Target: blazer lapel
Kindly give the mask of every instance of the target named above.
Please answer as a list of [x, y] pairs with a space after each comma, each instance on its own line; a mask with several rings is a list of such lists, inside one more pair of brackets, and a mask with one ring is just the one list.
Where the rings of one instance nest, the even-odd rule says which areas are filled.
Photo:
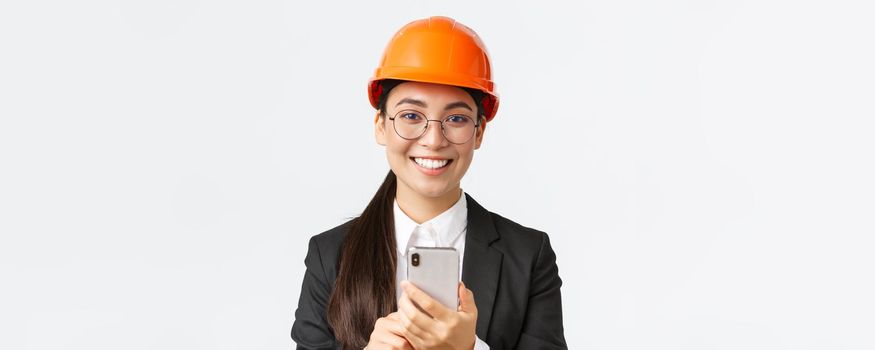
[[462, 279], [468, 289], [472, 290], [478, 311], [476, 332], [481, 339], [486, 339], [491, 318], [497, 290], [502, 260], [502, 253], [490, 247], [491, 243], [500, 238], [492, 220], [490, 213], [476, 202], [471, 196], [465, 193], [467, 202], [467, 224], [463, 262]]

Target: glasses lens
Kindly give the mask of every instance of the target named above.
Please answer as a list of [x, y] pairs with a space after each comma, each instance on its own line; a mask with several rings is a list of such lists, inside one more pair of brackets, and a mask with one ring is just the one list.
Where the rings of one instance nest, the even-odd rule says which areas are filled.
[[475, 129], [475, 124], [472, 118], [464, 115], [451, 115], [445, 119], [443, 123], [444, 127], [444, 134], [448, 141], [459, 144], [467, 142], [474, 135]]
[[394, 127], [399, 136], [406, 139], [415, 139], [422, 135], [425, 130], [427, 122], [425, 116], [420, 113], [413, 111], [400, 111], [395, 117], [393, 121], [394, 123]]

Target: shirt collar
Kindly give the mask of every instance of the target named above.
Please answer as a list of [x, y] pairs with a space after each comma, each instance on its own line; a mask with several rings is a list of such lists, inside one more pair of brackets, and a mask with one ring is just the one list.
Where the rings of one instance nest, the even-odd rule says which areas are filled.
[[[467, 224], [467, 203], [465, 199], [464, 191], [460, 191], [460, 197], [455, 204], [435, 217], [423, 223], [422, 225], [430, 224], [437, 234], [439, 244], [447, 247], [451, 247], [465, 229]], [[397, 249], [402, 256], [406, 256], [407, 246], [411, 236], [416, 228], [421, 225], [417, 223], [401, 210], [397, 203], [394, 199], [394, 217]]]

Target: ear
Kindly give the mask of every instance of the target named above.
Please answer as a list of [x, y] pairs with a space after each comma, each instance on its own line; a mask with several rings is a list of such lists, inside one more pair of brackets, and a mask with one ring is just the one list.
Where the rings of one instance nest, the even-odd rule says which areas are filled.
[[378, 110], [375, 117], [375, 134], [376, 142], [382, 146], [386, 146], [386, 139], [385, 120], [381, 116]]
[[482, 142], [483, 137], [485, 130], [487, 122], [483, 120], [477, 130], [475, 140], [475, 145], [474, 150], [479, 149]]

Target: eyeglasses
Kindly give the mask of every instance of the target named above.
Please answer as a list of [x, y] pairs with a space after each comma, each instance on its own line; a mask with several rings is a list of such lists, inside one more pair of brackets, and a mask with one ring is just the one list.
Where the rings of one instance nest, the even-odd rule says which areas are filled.
[[401, 137], [407, 140], [414, 140], [419, 138], [426, 133], [429, 122], [440, 122], [443, 135], [450, 143], [459, 144], [463, 144], [469, 141], [474, 135], [480, 123], [475, 123], [472, 117], [462, 114], [453, 114], [448, 116], [443, 120], [435, 120], [427, 119], [425, 115], [415, 110], [401, 110], [394, 117], [388, 118], [393, 121], [393, 126], [397, 134]]

